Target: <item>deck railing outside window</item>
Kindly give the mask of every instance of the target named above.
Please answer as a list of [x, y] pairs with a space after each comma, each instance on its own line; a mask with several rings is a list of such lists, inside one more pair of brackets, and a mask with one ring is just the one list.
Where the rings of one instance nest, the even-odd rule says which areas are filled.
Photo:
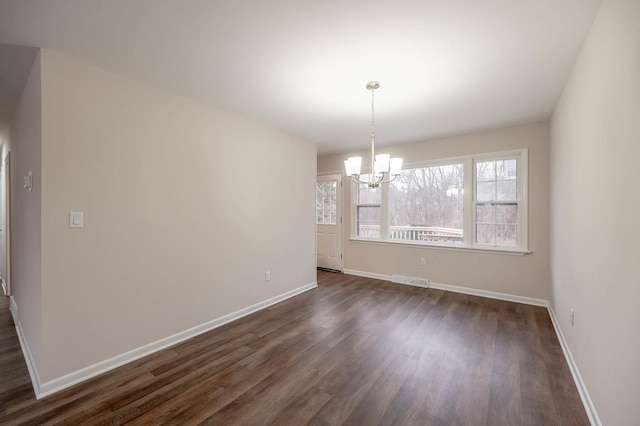
[[[397, 240], [419, 241], [438, 242], [446, 242], [463, 243], [463, 229], [435, 227], [415, 226], [389, 226], [389, 238]], [[363, 224], [359, 226], [358, 233], [358, 237], [378, 237], [380, 234], [380, 225], [365, 225]]]

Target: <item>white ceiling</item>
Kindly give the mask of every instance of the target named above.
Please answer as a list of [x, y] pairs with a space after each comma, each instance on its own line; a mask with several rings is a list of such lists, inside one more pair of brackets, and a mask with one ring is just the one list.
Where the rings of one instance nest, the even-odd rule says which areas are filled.
[[[354, 0], [177, 0], [169, 1], [147, 0], [0, 0], [0, 43], [47, 48], [233, 112], [248, 116], [290, 133], [318, 143], [318, 154], [345, 152], [367, 148], [370, 122], [370, 93], [364, 87], [367, 80], [381, 80], [381, 87], [376, 93], [377, 144], [381, 146], [544, 119], [551, 115], [601, 0], [398, 0], [394, 1]], [[0, 68], [12, 66], [0, 55]]]

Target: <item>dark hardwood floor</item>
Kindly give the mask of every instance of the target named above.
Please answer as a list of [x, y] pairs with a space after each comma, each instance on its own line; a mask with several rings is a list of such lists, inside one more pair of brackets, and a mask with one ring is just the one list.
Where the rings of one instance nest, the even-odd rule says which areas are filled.
[[588, 421], [546, 309], [436, 290], [409, 287], [371, 279], [318, 271], [318, 288], [39, 401], [35, 400], [5, 296], [0, 304], [0, 425], [191, 424], [224, 425], [236, 424], [319, 425], [588, 425]]

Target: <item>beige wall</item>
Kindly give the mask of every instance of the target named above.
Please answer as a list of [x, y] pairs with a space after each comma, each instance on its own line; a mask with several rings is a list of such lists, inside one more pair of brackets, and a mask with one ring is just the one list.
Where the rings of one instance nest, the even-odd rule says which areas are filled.
[[[552, 212], [552, 305], [577, 365], [602, 423], [606, 425], [637, 425], [640, 420], [638, 400], [640, 393], [640, 315], [638, 309], [640, 301], [640, 199], [638, 195], [640, 147], [640, 3], [636, 0], [604, 0], [553, 117], [551, 142]], [[570, 308], [575, 308], [575, 327], [568, 322]]]
[[[44, 382], [316, 281], [315, 268], [314, 190], [316, 169], [316, 146], [247, 120], [48, 51], [43, 51], [42, 232], [42, 364], [40, 374]], [[84, 211], [84, 229], [68, 229], [68, 211]], [[265, 270], [271, 270], [272, 281], [264, 282]]]
[[[387, 275], [397, 274], [425, 278], [438, 283], [543, 299], [550, 298], [549, 275], [549, 130], [547, 122], [537, 123], [417, 143], [387, 147], [379, 151], [403, 157], [405, 163], [483, 153], [525, 148], [529, 148], [529, 248], [532, 253], [523, 256], [465, 251], [456, 251], [433, 248], [357, 242], [349, 242], [350, 230], [349, 209], [351, 196], [348, 181], [344, 191], [345, 220], [344, 269]], [[343, 171], [343, 161], [351, 154], [318, 157], [318, 172]], [[426, 257], [427, 267], [419, 266], [420, 257]], [[367, 162], [371, 153], [363, 152], [364, 158]]]
[[[24, 88], [14, 111], [10, 128], [11, 158], [11, 179], [12, 285], [12, 294], [18, 308], [18, 320], [26, 338], [26, 343], [37, 369], [41, 364], [41, 339], [42, 335], [41, 312], [41, 139], [41, 56], [37, 55]], [[23, 188], [23, 178], [30, 170], [33, 175], [33, 191]]]

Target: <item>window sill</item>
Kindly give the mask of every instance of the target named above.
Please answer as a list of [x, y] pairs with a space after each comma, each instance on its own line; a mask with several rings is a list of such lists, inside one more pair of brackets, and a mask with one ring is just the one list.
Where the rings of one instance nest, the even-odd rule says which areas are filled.
[[456, 246], [440, 244], [433, 244], [399, 241], [385, 241], [361, 238], [349, 238], [349, 241], [359, 244], [389, 245], [392, 246], [405, 246], [430, 249], [455, 251], [504, 255], [517, 256], [521, 256], [533, 253], [530, 251], [524, 251], [520, 249], [500, 249], [478, 248], [462, 246]]

